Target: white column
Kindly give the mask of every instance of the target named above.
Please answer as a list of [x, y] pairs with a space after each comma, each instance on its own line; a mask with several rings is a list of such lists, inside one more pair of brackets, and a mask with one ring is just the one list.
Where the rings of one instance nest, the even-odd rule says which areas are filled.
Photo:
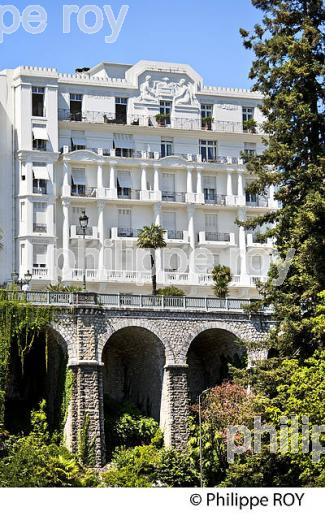
[[[249, 285], [249, 277], [247, 273], [247, 259], [246, 236], [246, 232], [243, 226], [239, 226], [239, 241], [240, 263], [240, 281], [241, 285]], [[244, 221], [246, 218], [246, 210], [242, 208], [238, 212], [238, 216], [239, 220]]]
[[110, 167], [110, 184], [109, 186], [111, 190], [115, 190], [116, 188], [116, 180], [115, 167], [116, 166], [112, 165]]
[[26, 270], [22, 273], [22, 276], [24, 276], [28, 269], [32, 274], [33, 264], [33, 245], [27, 238], [26, 243]]
[[187, 209], [188, 223], [188, 230], [190, 247], [189, 254], [189, 267], [190, 279], [194, 279], [195, 273], [195, 230], [194, 223], [195, 211], [194, 207], [188, 207]]
[[197, 194], [203, 194], [202, 185], [202, 171], [198, 169], [197, 172]]
[[244, 193], [243, 186], [243, 174], [242, 172], [238, 172], [238, 195], [239, 197], [243, 197]]
[[269, 205], [271, 208], [275, 206], [274, 193], [275, 195], [275, 189], [274, 185], [270, 185], [269, 190]]
[[[157, 249], [155, 253], [157, 281], [163, 279], [162, 274], [162, 250]], [[155, 224], [160, 226], [161, 224], [161, 204], [157, 202], [154, 206], [154, 222]]]
[[192, 194], [193, 192], [192, 172], [192, 169], [188, 168], [187, 173], [187, 192], [188, 194]]
[[26, 187], [28, 195], [33, 193], [33, 177], [32, 164], [33, 163], [30, 162], [26, 163]]
[[105, 206], [103, 203], [99, 203], [98, 206], [98, 230], [99, 246], [98, 269], [99, 280], [101, 283], [104, 279], [104, 238], [105, 240], [104, 233], [104, 210]]
[[103, 187], [103, 164], [98, 164], [97, 171], [97, 187], [98, 189], [102, 189]]
[[147, 191], [147, 174], [146, 165], [142, 165], [141, 178], [141, 191]]
[[47, 227], [47, 234], [56, 236], [56, 232], [54, 218], [54, 204], [48, 204], [47, 211], [46, 221]]
[[70, 180], [71, 178], [71, 169], [70, 165], [71, 164], [66, 161], [64, 161], [63, 166], [63, 180], [62, 195], [65, 196], [70, 196], [71, 194]]
[[70, 204], [67, 200], [62, 202], [63, 210], [63, 239], [62, 243], [63, 253], [63, 279], [67, 277], [70, 266], [69, 259], [69, 238], [70, 234], [69, 213], [69, 208]]
[[160, 176], [159, 167], [160, 166], [156, 165], [154, 167], [154, 192], [159, 192], [160, 190]]
[[229, 172], [227, 174], [227, 196], [231, 196], [233, 195], [232, 182], [232, 174], [233, 173]]

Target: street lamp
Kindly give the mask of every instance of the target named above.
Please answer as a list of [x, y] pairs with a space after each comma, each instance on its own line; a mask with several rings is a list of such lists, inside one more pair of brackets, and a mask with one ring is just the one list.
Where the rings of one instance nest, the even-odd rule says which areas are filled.
[[85, 210], [83, 210], [79, 218], [79, 221], [83, 236], [83, 243], [84, 247], [83, 248], [84, 253], [83, 274], [83, 291], [86, 291], [86, 269], [85, 262], [86, 264], [85, 249], [85, 241], [86, 233], [88, 226], [89, 219], [85, 212]]
[[200, 485], [202, 489], [204, 487], [203, 478], [203, 464], [202, 443], [202, 423], [201, 404], [201, 400], [204, 395], [210, 391], [210, 388], [209, 388], [205, 390], [199, 395], [198, 401], [199, 409], [199, 442], [200, 462]]
[[12, 282], [14, 285], [18, 285], [20, 286], [20, 290], [22, 290], [23, 285], [29, 285], [32, 279], [32, 274], [28, 269], [27, 272], [22, 279], [19, 279], [19, 275], [17, 272], [13, 272], [11, 275]]

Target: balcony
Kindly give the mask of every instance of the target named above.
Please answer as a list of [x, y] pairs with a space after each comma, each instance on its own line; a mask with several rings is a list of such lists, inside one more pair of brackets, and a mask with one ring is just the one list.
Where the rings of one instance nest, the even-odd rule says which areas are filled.
[[180, 273], [176, 271], [174, 272], [166, 272], [162, 273], [162, 279], [159, 280], [160, 283], [168, 284], [175, 285], [173, 284], [182, 285], [192, 283], [193, 283], [193, 281], [189, 273]]
[[226, 205], [226, 195], [216, 195], [218, 194], [206, 197], [205, 198], [205, 204], [214, 205], [218, 205], [222, 206]]
[[162, 201], [167, 202], [174, 202], [183, 203], [185, 202], [186, 194], [185, 192], [174, 192], [162, 191]]
[[[81, 227], [77, 225], [71, 225], [70, 232], [70, 238], [73, 239], [83, 239], [83, 231]], [[88, 227], [85, 231], [85, 239], [90, 240], [97, 240], [98, 238], [98, 228], [96, 227]]]
[[259, 233], [254, 233], [252, 234], [247, 234], [247, 247], [254, 247], [273, 248], [273, 242], [272, 238], [268, 238], [263, 242], [259, 235]]
[[235, 233], [208, 232], [210, 231], [199, 231], [199, 245], [205, 244], [216, 245], [223, 247], [235, 246]]
[[140, 200], [140, 190], [136, 190], [129, 188], [117, 188], [117, 195], [118, 199], [127, 200]]
[[83, 185], [72, 185], [71, 188], [71, 196], [75, 197], [96, 198], [96, 194], [97, 190], [95, 187], [90, 187]]
[[256, 208], [267, 208], [268, 206], [268, 199], [265, 197], [258, 196], [254, 197], [246, 197], [246, 206]]
[[47, 187], [45, 186], [33, 186], [33, 194], [46, 195], [47, 195]]
[[33, 268], [32, 271], [33, 276], [33, 280], [45, 280], [43, 279], [49, 280], [49, 270], [46, 268]]
[[184, 231], [167, 230], [166, 232], [166, 236], [167, 240], [178, 240], [183, 241], [184, 239]]
[[112, 239], [121, 238], [137, 238], [138, 235], [140, 231], [140, 229], [135, 229], [129, 228], [120, 227], [116, 228], [112, 228], [111, 233], [111, 235]]
[[[243, 122], [223, 121], [213, 121], [210, 125], [202, 127], [201, 116], [193, 118], [180, 118], [171, 116], [164, 121], [157, 121], [155, 116], [134, 113], [128, 115], [126, 119], [123, 117], [117, 117], [115, 113], [100, 111], [84, 111], [75, 113], [67, 109], [59, 109], [58, 114], [59, 121], [79, 122], [86, 123], [111, 125], [151, 127], [156, 128], [162, 127], [179, 129], [184, 130], [199, 130], [205, 132], [232, 133], [244, 133]], [[259, 133], [260, 129], [258, 124], [253, 133]], [[245, 127], [245, 132], [248, 130]]]
[[35, 233], [39, 233], [46, 234], [47, 232], [47, 225], [45, 224], [41, 224], [33, 223], [33, 232]]

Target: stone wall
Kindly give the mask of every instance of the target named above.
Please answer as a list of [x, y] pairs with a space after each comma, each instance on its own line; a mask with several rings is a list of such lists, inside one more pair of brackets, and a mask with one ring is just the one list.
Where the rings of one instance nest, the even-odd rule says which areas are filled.
[[[129, 397], [143, 401], [152, 389], [152, 393], [160, 396], [160, 406], [156, 396], [153, 415], [157, 418], [157, 410], [160, 408], [160, 424], [164, 431], [166, 445], [182, 448], [186, 443], [188, 435], [187, 428], [187, 421], [189, 409], [189, 374], [193, 373], [193, 366], [188, 369], [188, 361], [192, 357], [188, 353], [192, 343], [195, 348], [196, 362], [200, 362], [200, 351], [197, 347], [198, 336], [206, 331], [211, 331], [207, 336], [209, 345], [205, 355], [210, 364], [217, 366], [221, 351], [226, 358], [234, 355], [234, 344], [230, 338], [257, 342], [264, 338], [270, 327], [271, 323], [262, 315], [250, 317], [241, 313], [180, 312], [133, 310], [107, 310], [89, 307], [81, 308], [70, 308], [68, 312], [60, 311], [52, 326], [66, 345], [69, 358], [69, 365], [74, 374], [73, 390], [66, 430], [66, 436], [73, 451], [77, 450], [79, 433], [87, 415], [90, 419], [90, 437], [96, 439], [96, 462], [98, 466], [104, 463], [105, 457], [103, 398], [104, 388], [110, 388], [113, 395], [123, 397], [125, 378], [121, 371], [126, 370], [129, 375], [128, 383], [132, 386]], [[253, 363], [255, 359], [267, 357], [264, 351], [258, 350], [250, 355], [249, 364]], [[203, 384], [202, 379], [196, 392], [200, 391]], [[107, 376], [112, 367], [115, 362], [115, 370]], [[123, 381], [113, 380], [119, 377], [119, 371]], [[214, 348], [217, 359], [213, 360]], [[116, 385], [115, 394], [111, 385]]]

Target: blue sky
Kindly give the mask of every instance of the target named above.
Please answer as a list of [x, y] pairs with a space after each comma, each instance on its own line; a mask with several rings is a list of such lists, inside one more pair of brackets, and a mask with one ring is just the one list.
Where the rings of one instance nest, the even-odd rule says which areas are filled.
[[[62, 72], [72, 72], [77, 67], [92, 66], [102, 61], [133, 63], [142, 59], [188, 63], [202, 75], [206, 85], [238, 87], [250, 87], [248, 76], [252, 54], [243, 48], [239, 32], [240, 26], [249, 29], [260, 19], [260, 12], [253, 8], [249, 0], [120, 0], [90, 1], [86, 2], [75, 0], [56, 1], [42, 0], [20, 1], [10, 0], [6, 3], [13, 5], [22, 12], [26, 6], [39, 3], [48, 13], [48, 26], [43, 34], [33, 35], [26, 33], [22, 27], [11, 35], [4, 35], [4, 41], [0, 46], [0, 69], [13, 68], [19, 65], [28, 65], [56, 67]], [[94, 3], [101, 8], [105, 5], [111, 5], [114, 13], [117, 16], [123, 3], [130, 6], [117, 41], [111, 44], [105, 43], [104, 38], [112, 32], [105, 15], [103, 29], [96, 34], [88, 35], [81, 32], [78, 27], [75, 14], [71, 19], [71, 34], [63, 34], [63, 5], [75, 4], [80, 7]], [[88, 15], [87, 24], [92, 25], [95, 20], [93, 15]], [[10, 24], [13, 19], [7, 14], [4, 18], [5, 24]]]

